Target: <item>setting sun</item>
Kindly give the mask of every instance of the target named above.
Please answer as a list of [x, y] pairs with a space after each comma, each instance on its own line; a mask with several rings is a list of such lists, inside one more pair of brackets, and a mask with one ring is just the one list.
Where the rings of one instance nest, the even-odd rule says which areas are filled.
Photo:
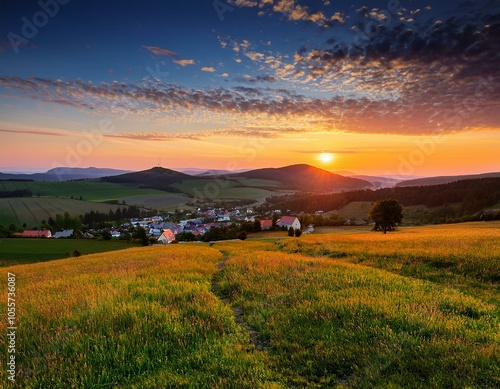
[[324, 163], [329, 163], [333, 161], [334, 159], [334, 155], [330, 153], [322, 153], [318, 156], [318, 160], [319, 160]]

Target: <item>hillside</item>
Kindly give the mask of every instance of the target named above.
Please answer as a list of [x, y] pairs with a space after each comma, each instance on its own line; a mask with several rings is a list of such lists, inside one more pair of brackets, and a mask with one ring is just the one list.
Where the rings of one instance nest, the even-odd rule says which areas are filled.
[[193, 195], [193, 186], [201, 193], [207, 184], [212, 185], [214, 179], [219, 181], [214, 184], [221, 189], [228, 187], [242, 187], [244, 191], [253, 188], [266, 188], [270, 186], [277, 190], [285, 190], [315, 192], [337, 192], [368, 188], [372, 186], [368, 181], [341, 176], [312, 166], [303, 164], [301, 165], [293, 165], [280, 168], [268, 168], [253, 170], [241, 173], [226, 174], [219, 176], [212, 176], [207, 182], [208, 176], [194, 176], [161, 167], [156, 167], [149, 170], [102, 178], [101, 180], [109, 182], [133, 184], [173, 192], [181, 192]]
[[488, 173], [472, 175], [446, 176], [430, 177], [408, 180], [403, 181], [396, 184], [396, 186], [400, 187], [419, 186], [423, 186], [445, 184], [450, 183], [462, 180], [470, 179], [493, 178], [500, 178], [500, 172], [491, 172], [493, 173]]
[[70, 180], [93, 179], [102, 178], [100, 177], [118, 175], [130, 172], [125, 170], [102, 168], [97, 168], [93, 167], [85, 168], [57, 167], [52, 169], [51, 169], [44, 173], [24, 174], [12, 174], [0, 173], [0, 180], [15, 180], [38, 181], [63, 181]]
[[279, 168], [264, 168], [230, 175], [229, 178], [238, 178], [255, 179], [277, 181], [281, 183], [281, 189], [287, 189], [298, 190], [305, 192], [339, 192], [351, 190], [363, 189], [373, 187], [370, 183], [364, 180], [346, 177], [336, 174], [305, 164], [298, 164]]
[[177, 191], [171, 185], [182, 181], [183, 180], [193, 178], [190, 175], [179, 172], [173, 170], [160, 167], [155, 167], [148, 170], [123, 174], [115, 176], [101, 178], [102, 181], [126, 184], [132, 184], [145, 186], [150, 188], [159, 189], [170, 191]]
[[[30, 388], [94, 388], [98, 387], [143, 388], [365, 388], [463, 388], [494, 388], [498, 382], [499, 270], [499, 223], [471, 223], [462, 225], [404, 229], [388, 235], [357, 231], [303, 236], [299, 239], [283, 237], [276, 245], [276, 238], [260, 232], [259, 239], [203, 244], [188, 244], [126, 249], [120, 251], [3, 268], [22, 295], [22, 333], [18, 330], [17, 345], [23, 354], [17, 365], [16, 386]], [[7, 304], [0, 304], [0, 315], [7, 318]], [[0, 380], [7, 383], [7, 369], [1, 369]], [[7, 301], [8, 288], [3, 288], [0, 297]], [[6, 332], [7, 320], [0, 325]], [[450, 245], [450, 239], [461, 244]]]
[[372, 202], [388, 198], [397, 199], [403, 206], [422, 205], [430, 207], [438, 207], [457, 203], [461, 203], [461, 215], [454, 215], [459, 217], [466, 214], [472, 214], [487, 207], [500, 203], [500, 178], [484, 178], [482, 179], [464, 180], [445, 184], [429, 186], [385, 188], [376, 190], [363, 190], [325, 195], [317, 195], [278, 197], [268, 199], [269, 207], [275, 209], [290, 210], [294, 212], [313, 212], [322, 210], [326, 212], [341, 208], [352, 202]]

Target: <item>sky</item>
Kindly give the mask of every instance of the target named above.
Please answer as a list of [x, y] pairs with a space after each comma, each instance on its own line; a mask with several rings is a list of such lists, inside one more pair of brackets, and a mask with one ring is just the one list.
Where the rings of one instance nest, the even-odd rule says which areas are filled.
[[331, 0], [117, 0], [0, 0], [0, 172], [36, 172], [58, 167], [102, 167], [141, 171], [159, 165], [170, 169], [199, 168], [238, 170], [306, 163], [331, 171], [360, 174], [428, 176], [467, 174], [500, 171], [500, 1], [365, 0], [361, 1]]

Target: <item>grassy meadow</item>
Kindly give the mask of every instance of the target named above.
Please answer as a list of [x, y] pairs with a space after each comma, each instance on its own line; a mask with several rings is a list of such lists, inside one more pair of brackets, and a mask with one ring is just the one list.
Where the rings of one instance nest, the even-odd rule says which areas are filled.
[[135, 244], [116, 240], [109, 241], [89, 239], [35, 239], [25, 238], [13, 239], [9, 238], [7, 239], [0, 239], [0, 267], [4, 267], [34, 263], [66, 258], [75, 256], [75, 249], [81, 255], [114, 251], [108, 255], [121, 255], [118, 251], [135, 246]]
[[[500, 301], [499, 297], [500, 223], [468, 223], [445, 226], [407, 228], [385, 235], [358, 229], [343, 229], [291, 238], [260, 233], [245, 241], [216, 242], [212, 247], [199, 243], [128, 249], [115, 253], [101, 253], [63, 260], [2, 268], [2, 300], [7, 298], [7, 271], [16, 274], [18, 329], [16, 386], [26, 388], [341, 388], [495, 388], [500, 385]], [[0, 347], [6, 359], [6, 339], [1, 337]], [[6, 370], [0, 370], [0, 386], [6, 382]], [[0, 306], [0, 316], [7, 318], [5, 304]]]
[[118, 208], [122, 208], [123, 205], [110, 204], [76, 200], [63, 198], [0, 198], [0, 224], [7, 226], [14, 224], [20, 226], [26, 223], [27, 227], [40, 226], [42, 221], [47, 220], [51, 217], [55, 219], [57, 214], [63, 214], [67, 212], [73, 217], [85, 214], [93, 210], [103, 213], [108, 213], [111, 208], [114, 212]]
[[83, 180], [79, 181], [58, 181], [36, 182], [0, 181], [0, 191], [10, 191], [27, 189], [33, 193], [33, 196], [44, 197], [80, 198], [80, 195], [84, 200], [100, 202], [120, 199], [132, 196], [159, 194], [166, 193], [161, 190], [141, 188], [133, 185], [129, 185], [105, 182], [89, 180]]

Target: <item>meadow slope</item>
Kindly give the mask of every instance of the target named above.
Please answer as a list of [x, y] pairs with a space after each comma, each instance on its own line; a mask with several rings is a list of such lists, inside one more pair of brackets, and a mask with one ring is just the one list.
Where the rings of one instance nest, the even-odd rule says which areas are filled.
[[[17, 388], [79, 388], [83, 387], [144, 388], [171, 387], [222, 388], [370, 388], [374, 387], [493, 388], [500, 384], [500, 322], [498, 265], [500, 261], [500, 223], [478, 223], [442, 227], [405, 229], [387, 235], [354, 231], [278, 239], [265, 234], [243, 242], [217, 242], [211, 247], [204, 244], [182, 244], [163, 247], [137, 248], [2, 269], [2, 299], [7, 300], [7, 272], [15, 273], [18, 298]], [[5, 387], [6, 371], [2, 368], [0, 381]], [[1, 305], [0, 315], [7, 318], [6, 307]], [[0, 347], [5, 354], [6, 344], [3, 336]]]

